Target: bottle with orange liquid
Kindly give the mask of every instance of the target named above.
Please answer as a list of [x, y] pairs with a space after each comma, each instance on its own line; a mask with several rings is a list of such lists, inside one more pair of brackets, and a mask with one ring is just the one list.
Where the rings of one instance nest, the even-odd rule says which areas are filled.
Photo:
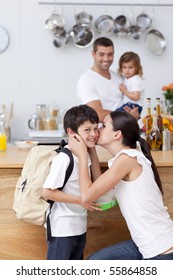
[[5, 133], [3, 121], [1, 119], [0, 121], [0, 151], [5, 151], [7, 148], [7, 138]]
[[152, 122], [151, 107], [151, 98], [147, 98], [146, 102], [147, 102], [146, 106], [147, 110], [146, 121], [145, 128], [146, 126], [146, 140], [149, 144], [149, 137], [152, 126]]
[[154, 116], [153, 117], [153, 123], [149, 136], [149, 144], [152, 151], [156, 151], [161, 149], [162, 145], [162, 134], [161, 134], [157, 124], [157, 115], [156, 115]]
[[157, 124], [160, 131], [162, 134], [163, 128], [163, 120], [161, 114], [161, 105], [160, 98], [156, 98], [156, 108], [157, 120]]
[[[160, 98], [156, 98], [156, 109], [157, 121], [157, 125], [160, 131], [160, 132], [162, 136], [163, 128], [163, 120], [161, 114], [161, 103]], [[162, 150], [162, 146], [161, 144], [160, 150]]]

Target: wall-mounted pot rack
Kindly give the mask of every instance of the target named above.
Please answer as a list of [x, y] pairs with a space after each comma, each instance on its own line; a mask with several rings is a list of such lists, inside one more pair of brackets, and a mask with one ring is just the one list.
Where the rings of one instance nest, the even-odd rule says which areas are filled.
[[82, 3], [76, 2], [59, 2], [55, 1], [51, 2], [43, 2], [41, 1], [37, 3], [40, 5], [53, 5], [72, 6], [105, 6], [131, 6], [135, 7], [140, 6], [145, 6], [150, 7], [148, 6], [161, 7], [173, 7], [173, 3], [163, 3], [161, 4], [159, 0], [159, 3], [103, 3], [85, 2], [80, 2]]

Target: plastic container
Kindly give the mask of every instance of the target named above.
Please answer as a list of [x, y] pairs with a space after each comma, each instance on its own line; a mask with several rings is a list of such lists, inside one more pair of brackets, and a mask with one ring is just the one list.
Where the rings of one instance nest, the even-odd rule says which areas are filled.
[[118, 205], [118, 203], [115, 197], [114, 192], [113, 190], [106, 193], [106, 194], [100, 197], [100, 198], [96, 201], [102, 205], [98, 207], [100, 208], [104, 211], [105, 210], [112, 209], [110, 208], [114, 207]]

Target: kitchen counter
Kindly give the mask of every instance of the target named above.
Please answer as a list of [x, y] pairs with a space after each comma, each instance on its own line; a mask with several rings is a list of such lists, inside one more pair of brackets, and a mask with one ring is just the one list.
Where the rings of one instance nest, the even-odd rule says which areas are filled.
[[[0, 153], [0, 168], [22, 168], [28, 153], [28, 151], [18, 149], [15, 145], [12, 145], [8, 146], [7, 151], [1, 152]], [[154, 151], [153, 150], [152, 155], [157, 167], [167, 167], [165, 166], [173, 167], [173, 150], [168, 150], [170, 151]], [[108, 160], [112, 157], [109, 152], [105, 149], [99, 146], [97, 146], [97, 150], [100, 163], [100, 167], [107, 168], [107, 164]], [[56, 145], [55, 148], [57, 147]]]
[[[0, 227], [0, 259], [36, 259], [46, 259], [46, 235], [44, 227], [34, 225], [20, 221], [16, 217], [12, 208], [15, 186], [22, 169], [25, 160], [27, 156], [28, 152], [19, 150], [15, 145], [8, 145], [7, 151], [3, 152], [0, 152]], [[119, 207], [116, 207], [101, 213], [97, 212], [88, 212], [88, 221], [87, 242], [84, 253], [85, 258], [94, 251], [117, 242], [125, 240], [130, 238], [129, 232], [124, 219], [121, 214]], [[152, 152], [153, 157], [158, 169], [162, 181], [164, 193], [164, 201], [172, 218], [173, 218], [173, 187], [172, 183], [173, 165], [173, 150], [169, 151], [164, 151]], [[103, 172], [107, 169], [107, 162], [112, 156], [104, 149], [98, 146], [97, 149], [101, 167]]]

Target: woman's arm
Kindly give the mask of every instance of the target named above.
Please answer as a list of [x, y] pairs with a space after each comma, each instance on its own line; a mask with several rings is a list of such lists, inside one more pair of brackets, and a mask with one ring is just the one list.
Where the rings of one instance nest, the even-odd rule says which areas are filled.
[[91, 162], [91, 175], [92, 181], [94, 181], [102, 174], [99, 161], [98, 157], [95, 146], [94, 148], [92, 148], [88, 149], [88, 152], [90, 156]]
[[96, 211], [100, 211], [101, 210], [97, 207], [99, 204], [94, 202], [86, 204], [82, 202], [81, 198], [82, 197], [78, 196], [67, 194], [57, 189], [53, 190], [51, 189], [43, 188], [42, 191], [42, 198], [46, 200], [46, 201], [49, 200], [57, 202], [66, 203], [78, 204], [79, 205], [91, 211], [98, 210]]
[[93, 201], [95, 201], [101, 196], [113, 188], [117, 183], [128, 175], [131, 171], [133, 167], [133, 165], [130, 157], [125, 154], [123, 154], [117, 158], [115, 162], [113, 164], [110, 169], [109, 169], [100, 176], [97, 180], [92, 183], [88, 173], [87, 162], [87, 151], [83, 142], [80, 136], [76, 136], [77, 139], [69, 137], [69, 147], [78, 158], [79, 164], [79, 172], [80, 182], [81, 194], [81, 198], [84, 203], [90, 203]]

